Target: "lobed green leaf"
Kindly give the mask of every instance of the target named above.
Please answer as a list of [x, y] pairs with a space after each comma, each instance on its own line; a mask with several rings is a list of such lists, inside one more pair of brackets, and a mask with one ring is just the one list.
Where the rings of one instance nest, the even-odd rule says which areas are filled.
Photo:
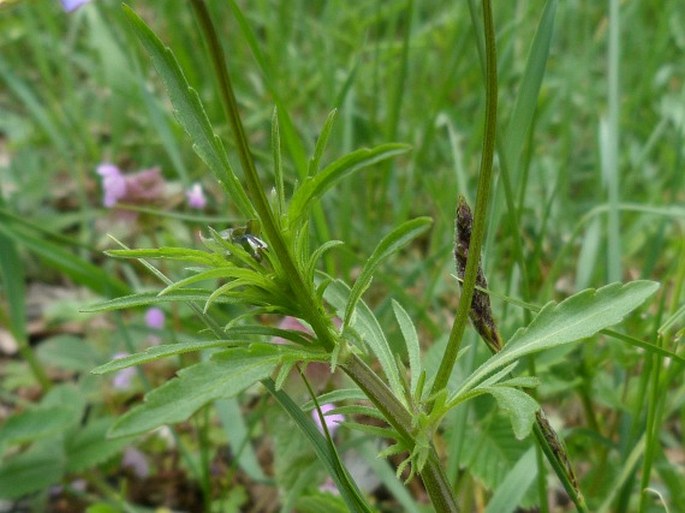
[[529, 435], [535, 422], [535, 414], [540, 408], [537, 402], [525, 392], [519, 389], [500, 384], [495, 386], [479, 387], [478, 389], [493, 396], [496, 400], [500, 410], [509, 418], [515, 435], [517, 439], [521, 440]]

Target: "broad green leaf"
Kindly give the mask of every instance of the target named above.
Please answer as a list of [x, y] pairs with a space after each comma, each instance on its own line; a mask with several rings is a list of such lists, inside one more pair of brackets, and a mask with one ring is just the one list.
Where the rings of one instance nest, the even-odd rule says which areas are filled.
[[509, 418], [515, 435], [517, 439], [521, 440], [530, 434], [533, 425], [535, 421], [535, 414], [539, 408], [538, 403], [524, 391], [509, 386], [499, 385], [494, 386], [480, 387], [477, 389], [490, 394], [496, 399], [500, 410]]
[[373, 278], [373, 274], [380, 264], [391, 255], [405, 246], [412, 240], [429, 228], [432, 221], [429, 217], [421, 217], [403, 223], [394, 229], [382, 239], [366, 262], [359, 276], [352, 287], [344, 313], [344, 327], [348, 326], [352, 319], [353, 313], [359, 300], [370, 284]]
[[131, 439], [123, 438], [112, 440], [107, 438], [106, 434], [115, 419], [107, 417], [102, 417], [92, 421], [67, 435], [65, 440], [66, 472], [80, 472], [104, 463], [121, 452], [126, 445], [131, 443]]
[[248, 219], [256, 218], [254, 210], [248, 199], [244, 189], [235, 174], [229, 163], [224, 146], [213, 130], [197, 92], [190, 87], [176, 59], [170, 49], [166, 47], [138, 15], [124, 4], [123, 9], [133, 28], [135, 33], [147, 51], [168, 92], [177, 119], [192, 140], [194, 150], [226, 188], [229, 194], [243, 215]]
[[[361, 299], [356, 307], [351, 326], [361, 337], [378, 359], [392, 391], [399, 400], [405, 402], [404, 388], [401, 383], [395, 357], [377, 319], [366, 304]], [[334, 280], [325, 290], [324, 297], [336, 310], [341, 316], [350, 295], [350, 289], [345, 283], [339, 280]]]
[[292, 197], [288, 212], [289, 223], [291, 228], [297, 226], [305, 216], [313, 202], [317, 201], [322, 195], [341, 180], [354, 172], [378, 162], [406, 152], [411, 147], [403, 144], [391, 143], [378, 146], [372, 149], [359, 149], [334, 161], [315, 175], [304, 180], [294, 193]]
[[471, 374], [451, 399], [473, 388], [486, 377], [527, 355], [589, 337], [603, 329], [618, 323], [629, 313], [639, 306], [659, 288], [659, 284], [651, 281], [639, 280], [627, 284], [613, 283], [598, 289], [587, 289], [576, 294], [557, 304], [551, 302], [543, 307], [528, 327], [519, 329], [505, 345], [501, 351], [489, 359]]
[[36, 348], [36, 353], [40, 361], [48, 368], [54, 368], [71, 371], [82, 372], [89, 372], [100, 360], [99, 354], [92, 343], [83, 338], [74, 335], [60, 334], [41, 341], [40, 345]]
[[34, 492], [47, 490], [51, 485], [59, 483], [63, 477], [64, 465], [61, 444], [56, 444], [52, 439], [35, 445], [26, 451], [8, 458], [3, 458], [0, 464], [0, 498], [7, 500], [21, 497]]
[[[652, 343], [609, 329], [604, 329], [599, 332], [609, 337], [623, 341], [635, 347], [670, 358], [685, 365], [685, 358]], [[497, 291], [486, 289], [476, 286], [477, 289], [510, 304], [514, 305], [532, 312], [537, 313], [542, 308], [534, 304], [524, 302], [497, 292]], [[685, 313], [685, 305], [680, 309]]]
[[0, 449], [13, 444], [33, 442], [61, 432], [74, 423], [74, 411], [71, 407], [59, 406], [51, 406], [28, 409], [4, 420], [0, 434]]
[[277, 366], [281, 357], [277, 347], [261, 345], [257, 347], [231, 349], [221, 353], [225, 358], [216, 358], [196, 364], [181, 370], [176, 378], [172, 379], [146, 395], [144, 403], [135, 407], [117, 420], [108, 434], [114, 438], [142, 433], [166, 424], [172, 424], [186, 420], [201, 407], [216, 399], [232, 397], [258, 381], [267, 378]]
[[410, 373], [411, 395], [415, 395], [419, 377], [423, 371], [420, 350], [420, 344], [416, 330], [410, 317], [401, 305], [393, 299], [392, 304], [394, 313], [400, 327], [407, 349]]

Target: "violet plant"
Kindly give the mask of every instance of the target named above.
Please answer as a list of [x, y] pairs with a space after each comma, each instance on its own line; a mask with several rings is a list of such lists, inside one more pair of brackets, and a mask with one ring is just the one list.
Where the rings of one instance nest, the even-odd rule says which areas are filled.
[[[497, 113], [497, 82], [494, 25], [490, 0], [482, 1], [486, 99], [484, 139], [474, 214], [461, 202], [458, 217], [457, 268], [463, 284], [459, 307], [438, 372], [429, 373], [422, 360], [418, 335], [411, 319], [399, 302], [392, 305], [405, 340], [408, 362], [402, 362], [393, 352], [377, 318], [363, 300], [379, 265], [430, 228], [431, 220], [423, 216], [400, 224], [388, 233], [371, 252], [357, 279], [350, 285], [319, 270], [320, 257], [343, 243], [332, 240], [310, 247], [310, 222], [317, 202], [340, 181], [365, 168], [410, 151], [406, 144], [391, 143], [352, 152], [322, 166], [321, 159], [335, 119], [335, 111], [328, 117], [309, 162], [308, 173], [287, 197], [280, 147], [279, 116], [275, 111], [272, 122], [273, 170], [266, 181], [257, 172], [233, 90], [222, 46], [203, 0], [190, 2], [206, 41], [225, 112], [234, 134], [243, 179], [232, 169], [224, 145], [207, 118], [198, 94], [190, 87], [173, 54], [132, 9], [124, 7], [128, 19], [162, 79], [178, 119], [198, 153], [235, 205], [244, 223], [223, 232], [207, 226], [203, 241], [206, 248], [164, 247], [149, 249], [117, 249], [106, 252], [113, 257], [139, 260], [166, 285], [160, 292], [133, 294], [97, 305], [94, 312], [173, 302], [187, 302], [203, 320], [212, 339], [159, 345], [100, 366], [93, 372], [102, 374], [189, 352], [207, 351], [209, 357], [179, 371], [177, 376], [148, 393], [144, 401], [123, 415], [109, 432], [114, 437], [133, 435], [185, 420], [212, 401], [237, 395], [258, 381], [284, 409], [313, 446], [350, 512], [374, 512], [343, 464], [330, 435], [339, 424], [327, 426], [325, 418], [341, 421], [349, 416], [327, 404], [331, 396], [313, 397], [311, 405], [298, 405], [281, 387], [293, 369], [321, 362], [348, 375], [357, 387], [335, 391], [337, 401], [369, 400], [346, 411], [384, 419], [385, 427], [371, 431], [392, 442], [382, 455], [405, 454], [397, 473], [421, 479], [436, 512], [457, 512], [459, 503], [435, 444], [442, 421], [456, 406], [481, 395], [491, 395], [508, 419], [517, 438], [526, 438], [531, 432], [579, 511], [588, 511], [562, 444], [534, 400], [525, 390], [538, 384], [536, 377], [515, 373], [520, 360], [537, 352], [578, 341], [618, 323], [658, 289], [657, 282], [639, 281], [584, 290], [560, 303], [547, 303], [530, 323], [504, 341], [489, 310], [487, 283], [479, 264], [494, 160]], [[494, 355], [456, 385], [449, 383], [469, 317]], [[173, 281], [147, 261], [162, 259], [190, 263], [190, 276]], [[312, 332], [267, 326], [255, 320], [256, 315], [283, 316], [303, 321]], [[244, 307], [247, 313], [222, 327], [212, 316], [213, 306], [226, 303]], [[189, 206], [200, 209], [206, 199], [195, 187], [187, 195]], [[221, 285], [211, 290], [198, 285], [209, 280], [221, 280]], [[342, 426], [371, 430], [348, 419]]]

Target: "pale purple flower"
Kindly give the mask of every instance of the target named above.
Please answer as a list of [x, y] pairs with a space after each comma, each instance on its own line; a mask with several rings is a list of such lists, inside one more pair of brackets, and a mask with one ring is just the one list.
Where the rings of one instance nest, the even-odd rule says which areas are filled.
[[156, 307], [152, 307], [147, 310], [145, 314], [145, 323], [148, 327], [153, 329], [160, 330], [164, 328], [165, 322], [165, 315], [164, 311]]
[[[128, 367], [117, 372], [112, 380], [113, 387], [118, 390], [125, 390], [129, 388], [134, 377], [136, 373], [135, 367]], [[122, 352], [116, 353], [113, 357], [114, 360], [119, 359], [128, 356], [128, 353]]]
[[188, 206], [195, 209], [204, 209], [207, 203], [207, 200], [205, 196], [204, 191], [200, 183], [195, 182], [189, 190], [186, 191], [186, 195]]
[[121, 467], [129, 467], [137, 477], [142, 478], [148, 477], [150, 474], [150, 468], [146, 456], [139, 450], [134, 447], [127, 447], [124, 451], [121, 463]]
[[[325, 423], [331, 438], [337, 430], [340, 423], [344, 422], [345, 418], [343, 414], [337, 414], [325, 415], [329, 412], [335, 409], [335, 405], [331, 403], [328, 403], [320, 405], [321, 414], [323, 415]], [[314, 409], [312, 412], [312, 417], [317, 427], [322, 433], [324, 432], [319, 415], [318, 409]]]
[[150, 204], [162, 199], [164, 195], [165, 183], [160, 169], [156, 167], [125, 175], [121, 171], [116, 165], [104, 163], [97, 167], [96, 172], [102, 177], [103, 199], [103, 205], [108, 208], [113, 207], [122, 200], [128, 203], [137, 204]]
[[118, 167], [112, 164], [104, 163], [97, 167], [96, 172], [102, 177], [103, 197], [103, 205], [108, 208], [112, 207], [121, 199], [126, 195], [126, 180]]
[[63, 8], [66, 12], [71, 12], [75, 10], [81, 6], [89, 2], [91, 0], [60, 0]]
[[327, 476], [325, 482], [318, 487], [318, 490], [323, 493], [327, 493], [338, 496], [340, 495], [340, 492], [330, 476]]

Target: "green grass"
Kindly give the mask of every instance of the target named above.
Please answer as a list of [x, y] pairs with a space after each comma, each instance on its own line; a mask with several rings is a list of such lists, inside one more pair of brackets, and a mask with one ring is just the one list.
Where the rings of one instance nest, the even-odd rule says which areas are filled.
[[[108, 315], [79, 312], [97, 300], [161, 288], [158, 280], [134, 261], [109, 259], [101, 252], [117, 247], [105, 234], [112, 233], [130, 247], [186, 246], [204, 250], [196, 232], [245, 225], [237, 204], [225, 195], [175, 119], [163, 83], [116, 1], [98, 0], [68, 15], [53, 1], [0, 3], [0, 287], [0, 321], [21, 345], [21, 356], [3, 356], [2, 399], [16, 425], [23, 426], [22, 413], [51, 408], [56, 420], [52, 430], [0, 437], [0, 498], [32, 493], [27, 500], [37, 512], [46, 507], [49, 485], [86, 477], [89, 493], [66, 495], [128, 512], [143, 503], [110, 481], [120, 466], [122, 449], [97, 438], [147, 390], [168, 380], [176, 370], [201, 360], [187, 353], [143, 367], [129, 392], [114, 392], [109, 379], [91, 376], [70, 358], [54, 359], [68, 347], [94, 365], [106, 363], [117, 351], [144, 351], [148, 333], [140, 308]], [[283, 197], [289, 198], [304, 178], [331, 109], [338, 109], [321, 161], [322, 167], [355, 150], [396, 142], [412, 145], [411, 151], [368, 167], [343, 181], [316, 202], [308, 223], [312, 249], [333, 238], [345, 244], [325, 253], [319, 268], [351, 285], [368, 268], [374, 279], [363, 298], [380, 322], [392, 350], [407, 361], [407, 348], [391, 302], [399, 302], [416, 325], [425, 369], [436, 372], [459, 301], [460, 289], [454, 277], [454, 213], [459, 193], [475, 204], [485, 111], [485, 86], [480, 3], [420, 1], [352, 2], [210, 2], [209, 9], [221, 39], [247, 137], [268, 200], [280, 186], [273, 155], [282, 158]], [[519, 301], [539, 306], [609, 282], [648, 279], [662, 283], [658, 296], [616, 328], [625, 334], [676, 353], [682, 332], [685, 271], [683, 175], [685, 14], [677, 0], [597, 3], [495, 2], [499, 98], [494, 180], [487, 212], [483, 257], [497, 323], [505, 341], [534, 316]], [[645, 512], [685, 509], [682, 459], [685, 386], [681, 364], [603, 334], [580, 344], [548, 350], [524, 361], [541, 382], [535, 393], [566, 445], [590, 511]], [[241, 511], [234, 503], [250, 504], [251, 484], [262, 483], [281, 494], [282, 504], [315, 512], [324, 471], [311, 447], [279, 408], [289, 400], [280, 395], [275, 402], [251, 388], [173, 428], [183, 481], [195, 487], [205, 510]], [[519, 443], [493, 400], [482, 396], [451, 411], [443, 420], [438, 448], [463, 511], [500, 511], [539, 503], [539, 464], [530, 437]], [[171, 2], [131, 2], [131, 6], [172, 50], [228, 153], [230, 164], [245, 187], [240, 157], [203, 39], [190, 7]], [[130, 172], [159, 165], [169, 185], [163, 203], [142, 206], [136, 223], [119, 223], [102, 205], [97, 165], [106, 160]], [[360, 463], [391, 491], [370, 501], [379, 511], [428, 511], [420, 481], [405, 489], [391, 471], [403, 458], [392, 457], [389, 463]], [[208, 340], [207, 327], [191, 306], [166, 302], [167, 326], [161, 334], [165, 342]], [[433, 217], [432, 228], [389, 259], [367, 262], [380, 241], [399, 225], [419, 216]], [[359, 463], [379, 450], [371, 435], [343, 428], [336, 438], [337, 449]], [[455, 386], [490, 356], [468, 325], [461, 348], [469, 347], [452, 374]], [[252, 319], [241, 305], [223, 303], [212, 308], [214, 329], [230, 322], [275, 324], [267, 309]], [[202, 213], [185, 207], [183, 191], [198, 180], [209, 194], [209, 206]], [[38, 488], [3, 489], [9, 476], [27, 476], [47, 460]], [[130, 440], [157, 464], [165, 441], [141, 437]], [[189, 276], [183, 263], [165, 259], [152, 262], [173, 281]], [[94, 444], [76, 464], [56, 450], [88, 439]], [[285, 381], [288, 393], [301, 403], [310, 399], [295, 370]], [[68, 301], [39, 300], [38, 283], [67, 292]], [[218, 447], [231, 446], [219, 480], [211, 476]], [[80, 409], [60, 410], [60, 400], [81, 396], [91, 406]], [[272, 151], [273, 107], [277, 107], [281, 154]], [[340, 372], [318, 392], [351, 386]], [[541, 511], [573, 511], [553, 501]], [[562, 489], [548, 468], [550, 493]], [[333, 460], [330, 445], [315, 449]], [[75, 335], [68, 345], [57, 337]]]

